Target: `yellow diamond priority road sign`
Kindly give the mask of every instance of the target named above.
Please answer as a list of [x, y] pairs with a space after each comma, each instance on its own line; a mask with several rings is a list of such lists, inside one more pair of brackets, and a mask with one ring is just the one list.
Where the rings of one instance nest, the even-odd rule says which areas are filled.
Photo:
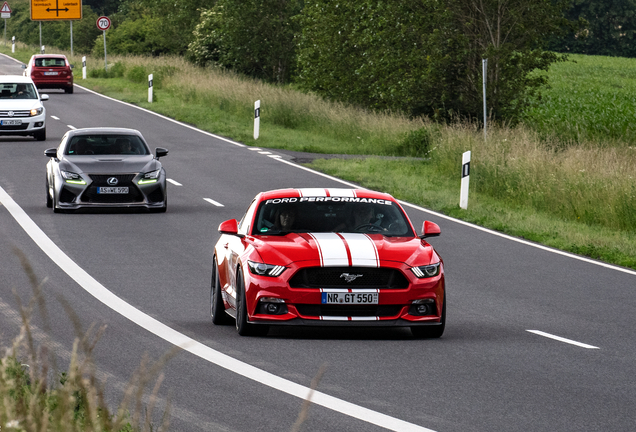
[[37, 21], [46, 20], [80, 20], [82, 17], [82, 4], [81, 0], [31, 0], [31, 20]]

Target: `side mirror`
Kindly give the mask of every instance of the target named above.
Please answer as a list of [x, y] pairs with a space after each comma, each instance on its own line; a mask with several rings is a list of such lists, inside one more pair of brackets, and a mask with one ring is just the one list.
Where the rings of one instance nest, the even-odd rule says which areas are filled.
[[235, 235], [239, 235], [238, 232], [238, 223], [236, 219], [232, 219], [222, 222], [219, 226], [218, 231], [222, 234]]
[[50, 158], [57, 158], [57, 148], [49, 148], [51, 149], [47, 149], [44, 151], [44, 155]]
[[422, 229], [422, 235], [419, 237], [422, 239], [429, 237], [439, 236], [441, 233], [440, 227], [436, 224], [432, 222], [428, 221], [424, 221]]
[[22, 69], [26, 69], [27, 68], [26, 64], [22, 64], [21, 67]]
[[72, 64], [69, 65], [71, 69], [74, 69], [74, 65]]
[[49, 99], [49, 95], [47, 94], [41, 94], [40, 96], [40, 100], [43, 101], [48, 101]]
[[157, 159], [161, 158], [159, 157], [167, 156], [169, 151], [167, 149], [158, 147], [158, 148], [155, 149], [155, 154]]

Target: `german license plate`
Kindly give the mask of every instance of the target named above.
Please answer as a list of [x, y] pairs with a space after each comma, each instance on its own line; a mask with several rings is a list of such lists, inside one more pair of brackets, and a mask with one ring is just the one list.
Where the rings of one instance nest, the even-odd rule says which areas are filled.
[[10, 126], [21, 125], [23, 121], [19, 120], [2, 120], [1, 122], [0, 120], [0, 125], [5, 125]]
[[43, 74], [47, 76], [54, 76], [58, 75], [58, 72], [44, 72]]
[[98, 187], [97, 189], [97, 193], [100, 194], [128, 194], [129, 192], [129, 187]]
[[369, 291], [346, 292], [331, 290], [324, 290], [322, 293], [322, 304], [378, 304], [378, 294], [377, 290]]

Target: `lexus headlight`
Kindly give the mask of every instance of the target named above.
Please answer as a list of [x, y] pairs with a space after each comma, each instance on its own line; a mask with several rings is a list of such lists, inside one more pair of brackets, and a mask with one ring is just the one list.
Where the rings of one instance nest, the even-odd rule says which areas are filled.
[[433, 277], [439, 275], [440, 269], [440, 263], [439, 263], [422, 266], [416, 267], [412, 267], [411, 270], [415, 275], [416, 277], [421, 278], [428, 278]]
[[141, 185], [145, 184], [156, 183], [158, 180], [160, 173], [160, 169], [153, 171], [144, 174], [142, 178], [137, 183]]
[[67, 171], [60, 171], [62, 177], [65, 179], [66, 183], [82, 185], [86, 185], [86, 183], [84, 180], [79, 174]]
[[43, 108], [41, 107], [39, 108], [34, 108], [30, 110], [30, 116], [36, 116], [42, 114], [43, 110]]
[[257, 275], [264, 276], [277, 277], [281, 275], [286, 268], [283, 266], [266, 264], [264, 263], [259, 263], [251, 261], [247, 262], [250, 272]]

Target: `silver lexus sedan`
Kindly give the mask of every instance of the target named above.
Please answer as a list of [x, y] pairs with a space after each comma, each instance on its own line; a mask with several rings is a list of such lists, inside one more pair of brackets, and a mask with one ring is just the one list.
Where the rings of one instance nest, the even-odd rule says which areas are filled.
[[86, 208], [116, 207], [125, 208], [144, 208], [157, 212], [166, 212], [167, 206], [166, 174], [158, 158], [168, 155], [168, 150], [156, 147], [154, 156], [140, 132], [134, 129], [116, 128], [86, 128], [69, 131], [64, 135], [58, 148], [47, 149], [44, 153], [50, 159], [46, 167], [46, 205], [56, 212]]

